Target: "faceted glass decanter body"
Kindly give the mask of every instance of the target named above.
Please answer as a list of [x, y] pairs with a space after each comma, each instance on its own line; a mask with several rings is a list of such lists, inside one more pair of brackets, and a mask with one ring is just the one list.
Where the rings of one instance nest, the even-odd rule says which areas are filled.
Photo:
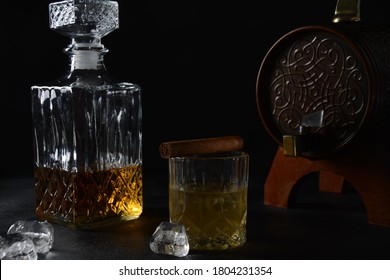
[[142, 135], [141, 88], [136, 84], [114, 81], [108, 74], [104, 65], [103, 56], [107, 51], [101, 43], [100, 38], [118, 26], [118, 6], [115, 1], [95, 0], [71, 0], [49, 4], [51, 28], [72, 38], [72, 42], [65, 51], [70, 56], [70, 70], [64, 77], [49, 85], [32, 86], [33, 143], [34, 147], [34, 175], [36, 214], [39, 219], [61, 224], [77, 229], [92, 229], [138, 218], [143, 210], [142, 182]]

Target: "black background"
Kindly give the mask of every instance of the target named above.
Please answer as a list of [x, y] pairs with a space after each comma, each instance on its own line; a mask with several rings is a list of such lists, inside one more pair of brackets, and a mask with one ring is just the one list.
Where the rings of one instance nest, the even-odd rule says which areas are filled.
[[[142, 87], [143, 127], [143, 156], [144, 176], [152, 176], [154, 171], [167, 171], [167, 162], [161, 158], [158, 149], [160, 143], [164, 141], [231, 135], [241, 135], [245, 142], [244, 150], [250, 153], [252, 172], [266, 172], [272, 161], [276, 146], [262, 125], [256, 106], [256, 78], [262, 60], [272, 46], [281, 36], [297, 27], [331, 22], [337, 0], [257, 1], [199, 1], [195, 0], [173, 1], [119, 0], [120, 28], [102, 39], [103, 43], [110, 51], [105, 57], [105, 64], [109, 72], [118, 79], [138, 84]], [[33, 165], [31, 124], [30, 87], [35, 84], [41, 84], [55, 79], [64, 74], [68, 66], [68, 58], [62, 51], [69, 43], [69, 39], [49, 29], [48, 20], [48, 0], [33, 1], [6, 1], [1, 6], [1, 63], [0, 126], [1, 140], [0, 177], [31, 175]], [[362, 21], [388, 22], [385, 1], [362, 1]]]

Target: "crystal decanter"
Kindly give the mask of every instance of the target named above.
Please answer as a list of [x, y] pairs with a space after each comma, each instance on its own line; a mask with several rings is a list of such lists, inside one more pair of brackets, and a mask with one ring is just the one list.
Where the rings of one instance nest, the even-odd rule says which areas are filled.
[[34, 161], [35, 213], [39, 219], [68, 226], [74, 229], [94, 229], [136, 219], [141, 215], [143, 207], [142, 172], [142, 135], [141, 88], [136, 84], [116, 81], [106, 71], [103, 59], [108, 50], [101, 44], [101, 38], [119, 27], [118, 2], [105, 0], [67, 0], [49, 4], [50, 28], [71, 39], [71, 43], [64, 50], [70, 59], [69, 71], [62, 77], [51, 84], [32, 86], [32, 106]]

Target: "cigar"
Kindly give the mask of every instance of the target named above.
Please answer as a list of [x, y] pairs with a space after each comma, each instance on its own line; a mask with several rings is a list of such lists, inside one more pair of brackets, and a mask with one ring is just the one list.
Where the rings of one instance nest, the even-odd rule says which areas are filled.
[[172, 157], [185, 156], [204, 154], [217, 153], [217, 152], [234, 151], [242, 149], [244, 141], [240, 136], [226, 136], [222, 137], [218, 137], [197, 139], [186, 140], [165, 142], [161, 143], [159, 149], [161, 157], [167, 159]]

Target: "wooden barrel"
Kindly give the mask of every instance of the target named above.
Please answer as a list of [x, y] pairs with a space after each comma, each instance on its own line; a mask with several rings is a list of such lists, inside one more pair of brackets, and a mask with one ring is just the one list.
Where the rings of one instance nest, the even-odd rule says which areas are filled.
[[[284, 144], [284, 137], [293, 136], [298, 143], [301, 151], [298, 155], [309, 158], [324, 158], [347, 147], [359, 148], [362, 143], [377, 144], [387, 144], [390, 126], [390, 29], [387, 25], [363, 23], [359, 21], [347, 21], [325, 25], [315, 25], [298, 28], [282, 36], [268, 51], [261, 64], [257, 79], [256, 96], [257, 106], [261, 120], [268, 132], [280, 145]], [[311, 126], [303, 123], [305, 117], [313, 115], [321, 111], [321, 124]]]

